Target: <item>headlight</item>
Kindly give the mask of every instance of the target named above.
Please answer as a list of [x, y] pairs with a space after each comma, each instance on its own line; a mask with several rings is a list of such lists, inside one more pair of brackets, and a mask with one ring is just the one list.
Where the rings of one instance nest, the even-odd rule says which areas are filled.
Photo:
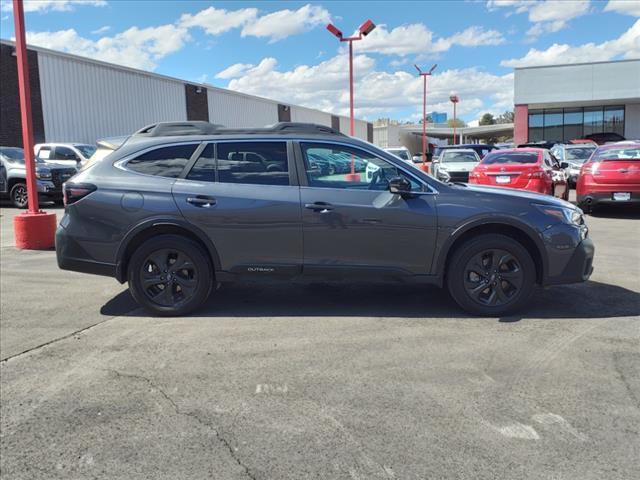
[[442, 181], [446, 182], [450, 181], [451, 177], [450, 176], [446, 170], [438, 169], [437, 174], [437, 178]]
[[36, 178], [44, 180], [48, 180], [52, 178], [51, 172], [52, 171], [43, 169], [41, 170], [36, 170]]
[[577, 225], [584, 225], [583, 214], [582, 210], [568, 207], [561, 207], [555, 206], [534, 204], [535, 207], [544, 214], [568, 224]]

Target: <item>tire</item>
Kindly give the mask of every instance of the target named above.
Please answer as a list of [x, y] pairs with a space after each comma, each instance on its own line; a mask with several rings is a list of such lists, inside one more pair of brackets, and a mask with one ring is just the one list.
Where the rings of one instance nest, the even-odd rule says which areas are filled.
[[[451, 259], [446, 275], [447, 287], [452, 297], [461, 308], [472, 314], [487, 316], [500, 316], [513, 313], [524, 307], [530, 299], [535, 287], [536, 275], [535, 265], [529, 253], [520, 243], [508, 236], [497, 234], [484, 234], [466, 242], [456, 249]], [[492, 266], [488, 268], [490, 257]]]
[[25, 183], [17, 183], [10, 189], [10, 199], [13, 206], [17, 208], [24, 209], [28, 207], [28, 201], [27, 188]]
[[[129, 261], [128, 276], [129, 289], [133, 297], [141, 306], [154, 315], [161, 316], [178, 316], [185, 315], [199, 308], [208, 298], [212, 289], [214, 275], [209, 257], [201, 246], [188, 238], [177, 235], [160, 235], [145, 242], [134, 251]], [[179, 269], [175, 267], [178, 263], [185, 268]]]

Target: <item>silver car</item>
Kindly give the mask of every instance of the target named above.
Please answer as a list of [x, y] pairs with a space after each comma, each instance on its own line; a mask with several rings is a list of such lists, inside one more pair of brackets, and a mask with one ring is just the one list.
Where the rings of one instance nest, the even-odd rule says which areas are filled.
[[560, 144], [555, 146], [551, 149], [551, 153], [558, 159], [560, 163], [566, 163], [565, 173], [568, 182], [570, 186], [575, 187], [583, 164], [587, 161], [596, 149], [597, 145], [593, 143], [585, 143], [583, 144]]
[[448, 182], [468, 182], [469, 174], [481, 160], [478, 154], [473, 149], [448, 149], [443, 151], [439, 158], [433, 162], [433, 170], [434, 176], [440, 180]]

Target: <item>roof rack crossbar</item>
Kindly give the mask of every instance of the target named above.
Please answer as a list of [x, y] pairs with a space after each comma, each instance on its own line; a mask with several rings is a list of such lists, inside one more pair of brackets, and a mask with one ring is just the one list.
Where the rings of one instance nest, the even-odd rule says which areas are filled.
[[152, 137], [165, 136], [210, 135], [237, 134], [266, 134], [289, 133], [310, 133], [345, 136], [340, 132], [328, 126], [310, 123], [290, 122], [281, 122], [261, 128], [227, 128], [221, 125], [211, 123], [204, 121], [183, 121], [179, 122], [161, 122], [146, 126], [134, 133], [135, 136], [148, 136]]

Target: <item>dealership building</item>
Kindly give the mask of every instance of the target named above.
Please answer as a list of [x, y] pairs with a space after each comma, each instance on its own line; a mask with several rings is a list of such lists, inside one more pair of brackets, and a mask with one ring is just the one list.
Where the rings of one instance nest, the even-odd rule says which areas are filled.
[[615, 61], [519, 68], [515, 68], [514, 103], [514, 142], [542, 141], [565, 142], [595, 133], [615, 132], [629, 139], [640, 139], [640, 59]]
[[[232, 128], [261, 127], [282, 121], [303, 122], [327, 125], [348, 135], [349, 129], [349, 118], [313, 109], [174, 78], [33, 46], [28, 46], [28, 55], [34, 137], [35, 142], [76, 142], [93, 144], [97, 139], [114, 136], [127, 135], [147, 125], [162, 121], [202, 120]], [[0, 44], [0, 146], [22, 146], [22, 140], [15, 47], [13, 42], [2, 40]], [[356, 119], [354, 136], [373, 142], [373, 124]]]

